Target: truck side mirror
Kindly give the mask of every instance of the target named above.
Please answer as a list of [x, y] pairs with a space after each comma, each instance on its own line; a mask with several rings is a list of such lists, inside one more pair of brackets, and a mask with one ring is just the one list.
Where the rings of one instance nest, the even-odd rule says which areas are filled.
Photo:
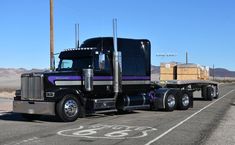
[[84, 87], [85, 91], [93, 91], [93, 78], [94, 74], [93, 73], [93, 69], [89, 68], [90, 69], [83, 69], [83, 75]]
[[105, 67], [105, 54], [104, 53], [100, 53], [99, 56], [99, 66], [100, 70], [103, 70]]

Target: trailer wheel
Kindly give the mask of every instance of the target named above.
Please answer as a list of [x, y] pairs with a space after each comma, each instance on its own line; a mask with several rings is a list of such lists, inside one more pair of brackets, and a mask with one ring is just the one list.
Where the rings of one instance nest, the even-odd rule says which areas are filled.
[[205, 94], [207, 94], [206, 98], [208, 99], [206, 100], [212, 101], [214, 96], [214, 89], [211, 87], [207, 87], [207, 93]]
[[191, 97], [189, 92], [188, 91], [184, 91], [180, 94], [178, 102], [178, 109], [181, 110], [186, 110], [190, 107], [192, 99], [191, 98], [193, 97]]
[[214, 89], [210, 86], [203, 86], [201, 92], [202, 90], [202, 96], [205, 100], [212, 101], [214, 96]]
[[173, 111], [176, 107], [176, 99], [175, 95], [176, 93], [170, 91], [170, 92], [166, 94], [165, 103], [165, 110], [168, 111]]
[[218, 99], [219, 95], [218, 87], [215, 87], [215, 97], [213, 98]]
[[32, 120], [36, 120], [40, 119], [41, 115], [33, 114], [23, 114], [25, 113], [21, 114], [21, 116], [27, 120], [31, 121]]
[[85, 110], [83, 106], [82, 107], [80, 102], [75, 95], [69, 94], [67, 95], [66, 95], [57, 103], [56, 108], [57, 114], [60, 119], [65, 122], [69, 122], [74, 121], [79, 117], [83, 117], [85, 113]]

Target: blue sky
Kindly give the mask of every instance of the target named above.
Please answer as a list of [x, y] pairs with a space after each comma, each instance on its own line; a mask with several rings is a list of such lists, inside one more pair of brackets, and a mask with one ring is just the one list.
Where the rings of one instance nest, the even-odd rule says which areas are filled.
[[[145, 38], [150, 40], [152, 44], [152, 64], [157, 65], [161, 62], [176, 61], [185, 62], [185, 52], [188, 51], [189, 55], [189, 62], [205, 65], [212, 67], [213, 63], [217, 67], [222, 67], [235, 71], [235, 0], [54, 0], [55, 52], [59, 52], [64, 49], [74, 47], [74, 23], [80, 23], [80, 42], [88, 38], [100, 36], [112, 36], [112, 18], [118, 18], [118, 37], [139, 38]], [[0, 0], [0, 67], [11, 68], [49, 68], [49, 0]], [[155, 55], [160, 53], [172, 53], [178, 55], [174, 57], [160, 57]]]

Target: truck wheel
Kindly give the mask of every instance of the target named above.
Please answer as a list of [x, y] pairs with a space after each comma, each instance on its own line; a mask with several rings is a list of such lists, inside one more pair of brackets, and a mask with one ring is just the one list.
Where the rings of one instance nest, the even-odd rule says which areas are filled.
[[201, 89], [201, 95], [204, 100], [207, 100], [207, 86], [202, 86]]
[[60, 119], [65, 122], [68, 122], [75, 121], [77, 118], [82, 116], [83, 117], [85, 113], [84, 108], [81, 104], [79, 100], [78, 101], [77, 97], [71, 94], [67, 95], [65, 95], [62, 100], [61, 100], [57, 103], [56, 108], [57, 114]]
[[187, 110], [190, 106], [192, 99], [191, 101], [191, 97], [189, 93], [190, 92], [184, 91], [180, 94], [178, 102], [178, 109], [181, 110]]
[[211, 87], [207, 87], [207, 94], [206, 92], [207, 96], [206, 98], [208, 99], [206, 100], [212, 101], [214, 96], [214, 89]]
[[27, 120], [36, 120], [40, 119], [41, 115], [33, 114], [21, 114], [21, 116]]
[[176, 102], [175, 93], [174, 92], [171, 92], [167, 93], [165, 100], [165, 110], [168, 111], [173, 111], [176, 107]]
[[216, 94], [214, 98], [217, 99], [218, 99], [219, 95], [218, 87], [216, 87], [215, 90], [215, 94]]

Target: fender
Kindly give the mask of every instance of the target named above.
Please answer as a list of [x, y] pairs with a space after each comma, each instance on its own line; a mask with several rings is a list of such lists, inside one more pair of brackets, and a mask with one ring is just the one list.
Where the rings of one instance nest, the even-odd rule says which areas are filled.
[[57, 90], [54, 90], [55, 94], [56, 99], [57, 97], [57, 102], [61, 100], [66, 94], [72, 94], [78, 97], [78, 98], [81, 103], [81, 105], [85, 105], [86, 100], [84, 96], [84, 95], [81, 90], [76, 89], [72, 88], [61, 88]]
[[[157, 105], [157, 109], [165, 109], [165, 101], [167, 93], [171, 91], [175, 91], [177, 93], [178, 90], [174, 88], [158, 88], [160, 89], [155, 89], [155, 93], [154, 95], [153, 102], [155, 105], [156, 107]], [[176, 98], [177, 100], [177, 97]]]

